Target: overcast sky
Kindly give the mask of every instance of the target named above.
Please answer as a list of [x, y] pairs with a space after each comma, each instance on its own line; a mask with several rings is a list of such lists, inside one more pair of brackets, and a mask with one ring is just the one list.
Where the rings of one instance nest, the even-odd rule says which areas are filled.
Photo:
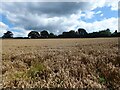
[[75, 31], [79, 28], [83, 28], [87, 30], [88, 33], [92, 32], [106, 29], [108, 28], [113, 32], [116, 30], [118, 30], [118, 0], [114, 0], [110, 2], [106, 2], [105, 0], [96, 0], [93, 2], [1, 2], [0, 5], [0, 15], [1, 19], [0, 24], [0, 36], [1, 36], [8, 30], [13, 32], [15, 37], [18, 36], [27, 36], [28, 33], [33, 30], [38, 31], [46, 30], [49, 32], [55, 33], [56, 34], [60, 34], [64, 31], [75, 30]]

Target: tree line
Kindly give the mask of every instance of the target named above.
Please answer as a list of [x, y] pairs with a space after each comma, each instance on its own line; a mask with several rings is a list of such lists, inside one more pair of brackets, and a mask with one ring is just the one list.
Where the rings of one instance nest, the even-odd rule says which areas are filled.
[[32, 38], [32, 39], [47, 38], [90, 38], [105, 37], [119, 37], [120, 36], [120, 32], [116, 32], [118, 31], [116, 30], [112, 33], [111, 34], [110, 29], [103, 30], [96, 32], [88, 33], [85, 29], [81, 28], [80, 27], [77, 31], [73, 30], [71, 30], [68, 32], [63, 32], [62, 34], [56, 35], [53, 33], [48, 33], [48, 31], [46, 30], [44, 30], [40, 32], [36, 31], [30, 31], [32, 32], [28, 33], [28, 37], [13, 37], [13, 33], [10, 31], [8, 31], [5, 33], [4, 34], [2, 37], [3, 38], [9, 38], [24, 39], [28, 39]]

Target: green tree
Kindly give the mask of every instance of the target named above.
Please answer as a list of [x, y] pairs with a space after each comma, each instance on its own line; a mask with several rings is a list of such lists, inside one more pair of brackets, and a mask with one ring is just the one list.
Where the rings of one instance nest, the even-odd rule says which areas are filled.
[[13, 33], [10, 31], [8, 31], [5, 33], [4, 34], [2, 37], [3, 38], [13, 38]]
[[85, 29], [81, 28], [80, 29], [79, 27], [78, 32], [81, 38], [82, 37], [87, 37], [88, 34]]
[[50, 33], [49, 36], [51, 38], [55, 38], [57, 36], [52, 33]]
[[49, 36], [49, 33], [45, 30], [43, 31], [41, 31], [41, 37], [46, 38], [50, 37]]
[[119, 34], [118, 33], [116, 29], [114, 33], [112, 33], [112, 36], [115, 37]]
[[106, 30], [99, 31], [99, 36], [102, 37], [106, 37], [111, 36], [111, 34], [110, 29], [106, 29]]
[[36, 31], [32, 31], [28, 34], [28, 38], [40, 38], [40, 34]]

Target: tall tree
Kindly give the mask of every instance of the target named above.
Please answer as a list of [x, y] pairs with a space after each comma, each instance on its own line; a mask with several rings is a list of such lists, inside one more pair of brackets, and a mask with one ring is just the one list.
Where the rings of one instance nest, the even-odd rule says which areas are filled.
[[112, 33], [113, 38], [114, 37], [117, 36], [118, 33], [116, 29], [114, 33]]
[[87, 33], [85, 29], [81, 28], [80, 29], [79, 27], [78, 32], [81, 38], [82, 37], [86, 37], [88, 33]]
[[40, 38], [40, 34], [36, 31], [32, 31], [28, 34], [28, 38]]
[[41, 31], [41, 37], [46, 38], [50, 37], [49, 36], [49, 33], [45, 30], [43, 31]]
[[13, 33], [10, 31], [8, 31], [5, 33], [4, 34], [2, 37], [3, 38], [13, 38]]

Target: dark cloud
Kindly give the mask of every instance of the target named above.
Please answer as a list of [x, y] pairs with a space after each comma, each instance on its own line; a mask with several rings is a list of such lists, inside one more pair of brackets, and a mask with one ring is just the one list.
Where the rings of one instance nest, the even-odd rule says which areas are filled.
[[64, 16], [69, 15], [75, 13], [76, 13], [80, 10], [85, 10], [88, 4], [87, 2], [78, 2], [80, 3], [74, 2], [26, 2], [28, 3], [22, 2], [11, 2], [7, 3], [2, 3], [2, 9], [5, 10], [10, 11], [12, 13], [19, 13], [24, 14], [28, 13], [42, 15], [40, 14], [45, 14], [45, 15], [53, 17], [51, 16]]
[[[45, 29], [49, 30], [50, 32], [54, 32], [58, 30], [58, 31], [61, 30], [66, 29], [64, 25], [63, 26], [64, 19], [62, 18], [66, 17], [66, 18], [73, 14], [75, 14], [81, 11], [86, 9], [88, 4], [89, 3], [83, 2], [78, 2], [80, 3], [74, 2], [10, 2], [8, 3], [2, 3], [2, 14], [6, 16], [9, 21], [10, 19], [11, 23], [12, 23], [16, 26], [21, 27], [27, 30], [37, 30], [39, 31]], [[56, 17], [58, 18], [55, 18]]]
[[86, 5], [89, 3], [83, 2], [78, 3], [74, 2], [45, 2], [43, 3], [36, 3], [38, 4], [34, 3], [30, 3], [30, 6], [28, 3], [29, 7], [28, 5], [29, 9], [28, 7], [29, 12], [35, 13], [38, 14], [45, 14], [49, 16], [64, 16], [69, 15], [75, 13], [76, 13], [80, 10], [84, 10]]

